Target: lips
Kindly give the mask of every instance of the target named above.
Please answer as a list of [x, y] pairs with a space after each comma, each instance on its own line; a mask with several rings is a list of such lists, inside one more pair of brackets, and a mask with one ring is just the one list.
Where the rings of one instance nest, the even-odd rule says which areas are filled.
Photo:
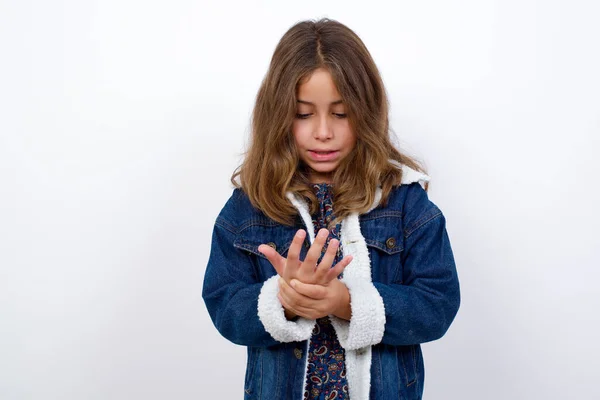
[[313, 160], [316, 161], [329, 161], [333, 160], [337, 158], [339, 154], [339, 151], [335, 150], [308, 150], [309, 157]]

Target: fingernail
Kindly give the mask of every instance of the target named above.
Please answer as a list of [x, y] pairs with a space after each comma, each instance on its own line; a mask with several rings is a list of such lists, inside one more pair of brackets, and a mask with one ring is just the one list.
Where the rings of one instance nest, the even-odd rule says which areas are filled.
[[294, 289], [296, 285], [296, 283], [297, 281], [295, 279], [291, 281], [290, 284]]

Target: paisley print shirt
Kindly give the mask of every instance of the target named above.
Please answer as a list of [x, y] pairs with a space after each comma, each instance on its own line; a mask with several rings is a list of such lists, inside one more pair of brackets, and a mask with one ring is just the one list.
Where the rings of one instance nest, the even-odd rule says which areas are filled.
[[[346, 378], [345, 359], [345, 353], [338, 340], [334, 329], [328, 317], [318, 318], [312, 333], [308, 355], [307, 378], [304, 395], [304, 400], [312, 400], [317, 399], [321, 400], [348, 399], [348, 386]], [[331, 184], [322, 183], [312, 185], [320, 205], [319, 211], [313, 216], [313, 223], [315, 227], [315, 236], [320, 228], [327, 228], [328, 224], [335, 218], [332, 207], [333, 203], [332, 188]], [[330, 232], [326, 245], [332, 238], [339, 239], [340, 224], [337, 224]], [[342, 259], [341, 247], [333, 262], [333, 266]], [[323, 256], [328, 246], [324, 246], [319, 262]]]

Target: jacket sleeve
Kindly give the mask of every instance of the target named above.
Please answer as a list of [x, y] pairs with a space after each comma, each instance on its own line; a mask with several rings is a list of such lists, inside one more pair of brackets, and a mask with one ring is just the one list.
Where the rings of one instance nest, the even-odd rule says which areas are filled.
[[209, 258], [204, 278], [202, 295], [213, 323], [222, 336], [234, 343], [247, 346], [272, 346], [281, 342], [300, 341], [310, 338], [315, 321], [299, 318], [295, 321], [288, 321], [285, 317], [284, 310], [277, 297], [278, 291], [277, 274], [264, 282], [258, 280], [249, 254], [233, 245], [236, 236], [232, 226], [219, 217], [214, 227]]
[[454, 259], [446, 227], [446, 220], [440, 209], [428, 200], [426, 192], [419, 187], [415, 188], [411, 197], [407, 196], [404, 236], [404, 249], [401, 257], [403, 265], [402, 281], [389, 284], [373, 282], [383, 300], [385, 311], [385, 328], [382, 343], [392, 345], [408, 345], [436, 340], [445, 334], [457, 313], [460, 303], [459, 283]]

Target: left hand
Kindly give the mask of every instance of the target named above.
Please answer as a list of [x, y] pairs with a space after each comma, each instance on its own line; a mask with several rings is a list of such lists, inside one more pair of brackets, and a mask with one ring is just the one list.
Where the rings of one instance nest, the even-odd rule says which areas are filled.
[[349, 320], [351, 315], [350, 302], [350, 295], [346, 285], [338, 279], [334, 279], [325, 285], [311, 284], [304, 283], [294, 279], [288, 285], [283, 278], [278, 281], [280, 285], [278, 297], [283, 306], [298, 315], [308, 319], [315, 319], [330, 315]]
[[317, 264], [323, 248], [329, 235], [329, 231], [323, 227], [319, 231], [304, 260], [300, 262], [300, 253], [307, 232], [301, 229], [296, 232], [296, 233], [289, 248], [287, 258], [283, 257], [274, 249], [267, 245], [261, 244], [258, 249], [269, 261], [273, 266], [277, 273], [288, 283], [295, 278], [303, 282], [313, 284], [326, 284], [339, 276], [352, 260], [352, 256], [347, 255], [333, 267], [332, 264], [336, 255], [339, 245], [339, 240], [332, 238], [319, 264]]

